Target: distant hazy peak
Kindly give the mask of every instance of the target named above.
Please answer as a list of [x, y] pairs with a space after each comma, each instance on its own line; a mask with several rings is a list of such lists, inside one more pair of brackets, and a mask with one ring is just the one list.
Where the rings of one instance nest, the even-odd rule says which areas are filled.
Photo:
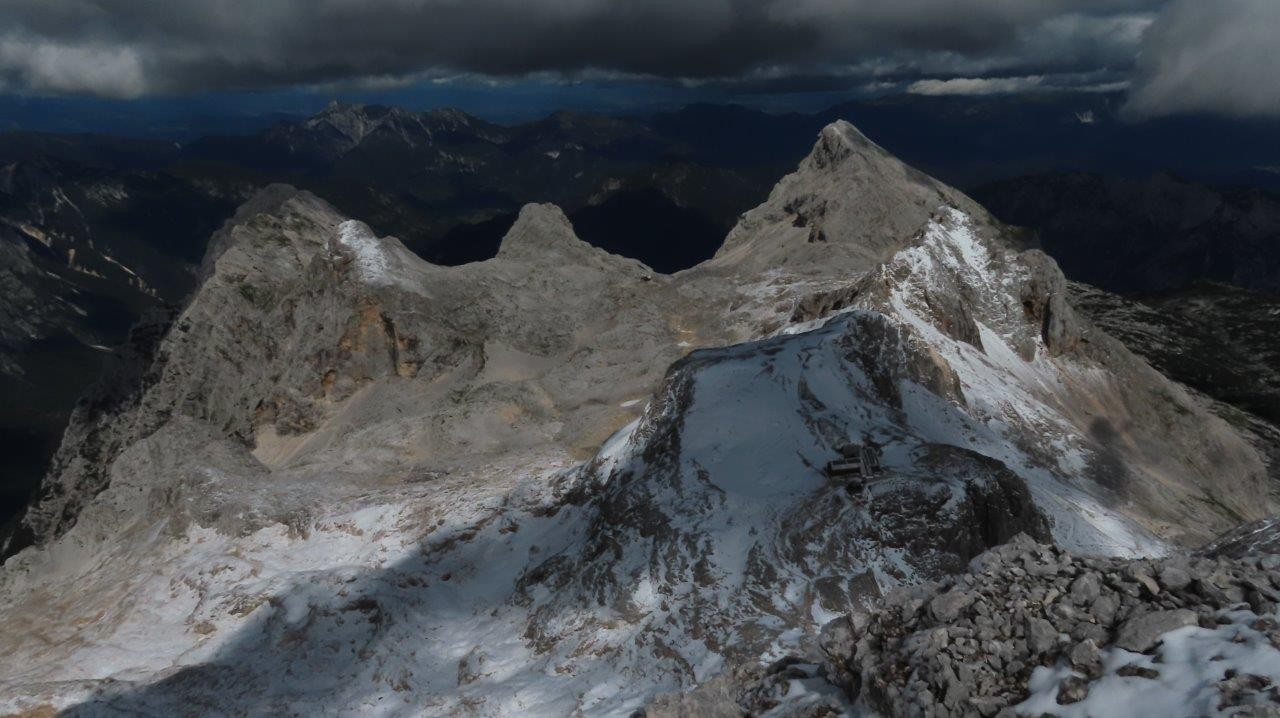
[[450, 124], [462, 126], [469, 126], [480, 123], [477, 118], [456, 107], [444, 107], [425, 111], [422, 115], [433, 119], [443, 124]]
[[368, 105], [333, 101], [318, 113], [306, 119], [303, 123], [312, 126], [325, 122], [335, 126], [347, 126], [356, 124], [377, 125], [391, 120], [417, 122], [426, 125], [467, 126], [481, 123], [478, 119], [460, 109], [453, 107], [437, 108], [419, 112], [415, 112], [396, 106]]
[[303, 125], [311, 130], [323, 125], [327, 125], [337, 130], [353, 142], [358, 142], [367, 132], [370, 126], [376, 122], [380, 117], [375, 119], [364, 105], [350, 104], [335, 102], [329, 105], [322, 111], [304, 121]]
[[357, 111], [363, 109], [365, 105], [358, 103], [351, 103], [336, 99], [330, 101], [326, 106], [318, 115], [322, 115], [338, 113], [344, 113], [352, 111]]

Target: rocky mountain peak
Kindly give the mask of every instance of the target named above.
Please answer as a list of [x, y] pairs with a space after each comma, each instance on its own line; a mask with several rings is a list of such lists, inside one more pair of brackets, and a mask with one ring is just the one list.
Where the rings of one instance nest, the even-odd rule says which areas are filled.
[[778, 183], [766, 203], [744, 215], [711, 263], [750, 275], [783, 265], [803, 274], [820, 275], [837, 265], [843, 270], [866, 270], [906, 245], [940, 207], [951, 206], [979, 219], [988, 216], [978, 205], [958, 191], [908, 166], [868, 139], [851, 124], [843, 120], [827, 125], [798, 169]]
[[350, 114], [362, 111], [365, 106], [364, 104], [347, 102], [342, 100], [333, 99], [323, 109], [313, 117], [325, 117]]
[[[734, 663], [814, 650], [823, 623], [880, 603], [891, 589], [943, 579], [1020, 531], [1087, 554], [1152, 555], [1267, 509], [1260, 462], [1230, 426], [1071, 312], [1053, 261], [1003, 242], [1003, 229], [966, 197], [895, 159], [844, 122], [818, 135], [812, 154], [733, 230], [725, 249], [705, 266], [667, 277], [583, 243], [556, 205], [525, 205], [493, 261], [434, 267], [310, 195], [279, 185], [251, 201], [213, 241], [205, 282], [160, 341], [130, 397], [78, 418], [26, 524], [34, 544], [0, 571], [0, 620], [30, 622], [32, 631], [0, 634], [0, 651], [22, 670], [0, 670], [0, 712], [38, 705], [163, 715], [206, 704], [241, 713], [352, 711], [409, 700], [431, 715], [518, 710], [527, 715], [630, 714], [656, 692], [693, 686]], [[166, 638], [140, 651], [129, 640], [145, 633]], [[340, 705], [314, 685], [343, 685]]]
[[639, 263], [612, 255], [588, 244], [578, 237], [570, 221], [561, 208], [549, 203], [529, 203], [522, 208], [514, 224], [503, 238], [496, 256], [500, 259], [543, 264], [549, 262], [559, 263], [569, 260], [575, 263], [588, 262], [608, 257], [620, 262]]
[[367, 289], [391, 286], [421, 294], [429, 283], [424, 276], [432, 268], [411, 252], [395, 237], [380, 237], [364, 222], [343, 217], [325, 202], [312, 194], [278, 183], [258, 192], [212, 237], [200, 277], [242, 287], [241, 292], [251, 291], [245, 287], [256, 286], [261, 290], [296, 283], [314, 283], [316, 278], [308, 274], [313, 263], [320, 261], [329, 271], [320, 275], [360, 285]]
[[426, 117], [433, 119], [440, 123], [460, 127], [471, 126], [474, 122], [475, 118], [471, 115], [460, 109], [455, 107], [448, 107], [429, 110], [422, 114]]
[[810, 155], [810, 161], [820, 168], [834, 166], [860, 152], [874, 153], [884, 157], [889, 154], [865, 136], [853, 125], [845, 120], [838, 120], [827, 125], [820, 131], [819, 138]]
[[[243, 271], [258, 271], [264, 268], [270, 257], [287, 248], [295, 256], [309, 256], [323, 248], [324, 240], [309, 233], [290, 232], [286, 218], [297, 213], [321, 212], [328, 205], [310, 193], [279, 182], [258, 191], [236, 210], [235, 214], [211, 237], [198, 274], [202, 282], [220, 270], [218, 264], [233, 247], [240, 258], [231, 261], [246, 264]], [[276, 239], [272, 242], [262, 241], [267, 224], [279, 224], [277, 230], [270, 235]], [[233, 272], [241, 270], [227, 269]]]
[[315, 129], [325, 126], [335, 129], [354, 143], [358, 143], [376, 121], [368, 106], [335, 101], [329, 104], [323, 111], [305, 121], [304, 125], [311, 129]]

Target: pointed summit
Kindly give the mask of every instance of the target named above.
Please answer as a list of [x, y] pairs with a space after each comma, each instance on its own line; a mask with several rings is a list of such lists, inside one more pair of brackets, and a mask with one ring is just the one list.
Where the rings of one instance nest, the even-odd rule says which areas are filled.
[[503, 259], [537, 259], [541, 255], [554, 252], [558, 254], [590, 251], [590, 246], [578, 238], [568, 218], [558, 206], [548, 203], [531, 203], [523, 206], [514, 224], [503, 238], [496, 256]]
[[844, 120], [838, 120], [826, 126], [820, 131], [818, 140], [808, 158], [819, 168], [835, 166], [859, 151], [875, 152], [886, 157], [889, 153], [869, 139], [850, 123]]
[[781, 180], [765, 203], [744, 215], [710, 264], [750, 274], [784, 266], [800, 273], [827, 272], [834, 267], [844, 271], [864, 271], [906, 245], [939, 206], [955, 206], [978, 218], [987, 214], [964, 194], [903, 163], [857, 130], [851, 123], [841, 120], [824, 127], [809, 155], [800, 164], [796, 171]]
[[646, 275], [653, 271], [641, 262], [616, 255], [587, 243], [578, 237], [569, 219], [558, 206], [548, 203], [529, 203], [522, 208], [514, 224], [503, 238], [496, 257], [501, 260], [516, 261], [533, 265], [559, 265], [592, 266], [612, 271], [640, 272]]
[[365, 106], [359, 103], [352, 103], [337, 99], [332, 99], [318, 115], [341, 113], [345, 113], [351, 111], [358, 111]]

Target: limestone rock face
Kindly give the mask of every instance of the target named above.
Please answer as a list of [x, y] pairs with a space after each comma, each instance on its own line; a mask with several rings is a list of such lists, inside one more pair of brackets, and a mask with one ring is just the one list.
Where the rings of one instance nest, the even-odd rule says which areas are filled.
[[[1154, 555], [1268, 510], [1260, 459], [1233, 429], [1070, 309], [1059, 270], [1041, 253], [1020, 251], [1010, 233], [961, 194], [901, 164], [844, 122], [824, 129], [810, 157], [737, 227], [716, 259], [671, 277], [582, 243], [555, 206], [526, 206], [494, 259], [457, 267], [435, 267], [305, 192], [274, 186], [244, 206], [212, 241], [200, 288], [165, 332], [153, 334], [116, 398], [81, 414], [24, 525], [32, 546], [9, 558], [0, 574], [0, 616], [33, 631], [0, 635], [0, 709], [175, 713], [195, 704], [248, 713], [359, 711], [410, 701], [421, 714], [610, 714], [640, 709], [656, 694], [698, 686], [725, 670], [818, 651], [823, 624], [846, 614], [862, 615], [897, 590], [946, 579], [1020, 532], [1087, 555]], [[811, 662], [771, 665], [750, 705], [767, 705], [791, 680], [821, 682]], [[854, 480], [827, 467], [858, 446], [878, 454], [881, 470]], [[938, 616], [970, 611], [968, 599], [938, 603]], [[1091, 610], [1114, 618], [1124, 607], [1101, 598]], [[129, 650], [136, 635], [149, 635], [148, 651]], [[862, 675], [857, 661], [843, 661], [844, 676]]]
[[1056, 356], [1073, 350], [1081, 340], [1081, 325], [1068, 301], [1067, 282], [1061, 271], [1050, 257], [1033, 249], [1023, 254], [1022, 258], [1028, 268], [1029, 276], [1021, 291], [1021, 299], [1030, 319], [1039, 323], [1041, 327], [1041, 337], [1046, 347], [1052, 355]]
[[708, 267], [729, 267], [749, 276], [780, 268], [801, 275], [824, 273], [824, 268], [837, 267], [847, 272], [867, 270], [910, 242], [911, 237], [940, 206], [954, 206], [973, 215], [985, 218], [985, 211], [964, 195], [897, 160], [847, 122], [839, 121], [823, 129], [813, 150], [794, 173], [780, 181], [764, 204], [744, 215]]
[[[197, 417], [274, 467], [314, 451], [342, 451], [342, 426], [377, 413], [358, 399], [393, 389], [379, 383], [423, 380], [401, 391], [400, 402], [418, 395], [435, 412], [476, 415], [487, 409], [513, 417], [506, 427], [452, 426], [440, 416], [435, 427], [419, 427], [407, 438], [438, 460], [447, 460], [449, 444], [458, 452], [477, 453], [512, 442], [544, 442], [555, 438], [543, 429], [524, 431], [527, 423], [544, 422], [567, 402], [591, 415], [576, 419], [567, 442], [577, 452], [595, 446], [620, 424], [618, 402], [644, 390], [679, 353], [655, 302], [639, 299], [654, 290], [653, 273], [639, 263], [602, 252], [577, 239], [562, 212], [551, 206], [529, 206], [516, 223], [499, 257], [479, 265], [443, 269], [422, 262], [392, 238], [377, 238], [363, 223], [345, 219], [311, 194], [276, 185], [253, 199], [212, 241], [203, 285], [152, 356], [142, 359], [149, 379], [132, 411], [84, 418], [94, 434], [120, 435], [108, 443], [118, 449], [146, 435], [174, 414]], [[102, 489], [112, 456], [97, 449], [103, 441], [77, 441], [79, 426], [69, 436], [51, 475], [63, 489], [47, 490], [25, 520], [37, 542], [60, 534], [73, 522], [81, 504]], [[619, 360], [634, 364], [636, 374], [589, 386], [594, 373], [609, 372]], [[468, 386], [467, 395], [441, 401], [446, 386]], [[570, 368], [563, 357], [581, 349], [588, 364]], [[610, 405], [600, 406], [601, 394], [622, 393]]]
[[[8, 542], [8, 536], [25, 496], [38, 486], [79, 398], [128, 339], [130, 326], [143, 316], [180, 300], [194, 287], [194, 271], [212, 231], [248, 196], [234, 180], [181, 178], [157, 171], [119, 168], [110, 170], [80, 155], [101, 140], [77, 139], [42, 147], [54, 154], [0, 162], [0, 350], [0, 442], [7, 447], [4, 472], [6, 491], [0, 498], [0, 546]], [[138, 163], [147, 164], [175, 151], [161, 143], [128, 145]]]

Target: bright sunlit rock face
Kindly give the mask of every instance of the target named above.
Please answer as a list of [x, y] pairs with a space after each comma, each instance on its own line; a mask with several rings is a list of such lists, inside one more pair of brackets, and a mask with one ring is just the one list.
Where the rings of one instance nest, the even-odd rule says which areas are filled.
[[[823, 130], [811, 155], [739, 224], [714, 260], [670, 277], [580, 242], [560, 209], [527, 205], [493, 259], [457, 267], [432, 266], [309, 194], [277, 185], [250, 201], [214, 238], [196, 291], [122, 401], [82, 411], [26, 524], [37, 543], [8, 561], [0, 578], [0, 614], [30, 629], [1, 636], [0, 709], [67, 709], [73, 714], [214, 712], [535, 715], [628, 715], [664, 692], [691, 689], [740, 667], [816, 652], [823, 625], [879, 606], [885, 593], [959, 574], [975, 556], [1022, 533], [1084, 555], [1159, 556], [1268, 511], [1261, 460], [1238, 433], [1072, 310], [1062, 274], [1045, 254], [1018, 249], [1009, 232], [963, 194], [911, 169], [841, 121]], [[878, 447], [883, 470], [865, 488], [828, 475], [824, 468], [850, 443]], [[809, 673], [793, 695], [831, 701]]]

